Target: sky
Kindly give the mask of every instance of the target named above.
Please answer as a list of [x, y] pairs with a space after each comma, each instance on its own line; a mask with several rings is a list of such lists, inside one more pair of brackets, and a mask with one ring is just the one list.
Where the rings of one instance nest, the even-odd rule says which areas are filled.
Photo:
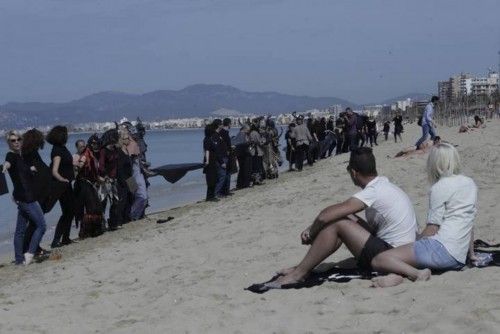
[[203, 83], [226, 84], [248, 91], [273, 91], [298, 95], [340, 97], [358, 103], [376, 102], [408, 93], [435, 93], [438, 82], [460, 71], [485, 76], [489, 68], [498, 69], [500, 47], [500, 0], [413, 0], [309, 0], [305, 1], [283, 0], [139, 0], [0, 0], [0, 105], [12, 101], [64, 102], [102, 91], [116, 91], [140, 93], [164, 89], [178, 90], [192, 84]]

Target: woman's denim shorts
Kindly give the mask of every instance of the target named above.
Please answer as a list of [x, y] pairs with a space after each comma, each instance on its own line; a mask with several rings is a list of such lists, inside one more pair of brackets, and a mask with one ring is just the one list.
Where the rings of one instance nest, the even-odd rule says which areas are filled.
[[418, 268], [427, 268], [437, 270], [460, 270], [464, 265], [451, 256], [444, 246], [437, 240], [430, 238], [423, 238], [418, 240], [414, 244], [414, 252], [417, 265]]

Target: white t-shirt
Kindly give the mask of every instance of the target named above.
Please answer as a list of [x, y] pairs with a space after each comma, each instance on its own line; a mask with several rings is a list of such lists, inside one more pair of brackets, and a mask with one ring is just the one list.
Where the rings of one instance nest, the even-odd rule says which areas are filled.
[[429, 199], [429, 209], [427, 223], [432, 224], [439, 225], [440, 227], [436, 235], [430, 237], [440, 242], [455, 259], [461, 263], [465, 263], [470, 241], [473, 222], [476, 215], [477, 187], [471, 178], [461, 175], [455, 175], [448, 177], [443, 177], [431, 187]]
[[390, 182], [386, 177], [378, 176], [366, 185], [364, 189], [352, 196], [362, 201], [367, 206], [365, 212], [367, 223], [375, 229], [377, 237], [385, 241], [394, 247], [401, 246], [415, 241], [417, 230], [416, 215], [412, 204], [407, 194], [398, 187]]

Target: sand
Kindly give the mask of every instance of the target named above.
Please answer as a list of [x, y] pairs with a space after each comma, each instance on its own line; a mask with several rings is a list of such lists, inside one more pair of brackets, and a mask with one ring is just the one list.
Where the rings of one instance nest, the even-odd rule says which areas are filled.
[[[295, 264], [302, 258], [307, 248], [300, 244], [299, 234], [325, 206], [344, 200], [358, 190], [351, 182], [345, 169], [348, 155], [341, 155], [318, 163], [300, 173], [286, 173], [262, 186], [237, 192], [232, 198], [216, 203], [198, 203], [152, 215], [143, 221], [129, 224], [123, 229], [61, 249], [62, 259], [23, 267], [6, 264], [0, 270], [0, 332], [33, 333], [367, 333], [500, 333], [500, 268], [468, 269], [432, 277], [430, 281], [414, 283], [407, 281], [398, 287], [383, 289], [370, 288], [370, 281], [354, 280], [348, 283], [327, 282], [320, 286], [306, 289], [274, 291], [259, 295], [244, 290], [249, 284], [268, 280], [278, 269]], [[476, 222], [476, 237], [491, 242], [500, 242], [500, 233], [496, 223], [500, 210], [497, 205], [500, 183], [498, 176], [500, 164], [500, 120], [486, 122], [487, 127], [468, 134], [458, 134], [458, 128], [438, 128], [442, 138], [456, 144], [463, 159], [465, 174], [473, 177], [479, 188], [479, 211]], [[424, 171], [426, 155], [402, 159], [389, 159], [401, 148], [412, 144], [418, 137], [420, 129], [415, 125], [407, 125], [403, 144], [379, 138], [380, 145], [375, 149], [379, 173], [388, 177], [408, 193], [414, 203], [421, 228], [426, 214], [428, 185]], [[327, 264], [349, 258], [347, 250], [343, 248], [327, 260]], [[176, 218], [170, 222], [158, 225], [155, 220], [170, 215]]]

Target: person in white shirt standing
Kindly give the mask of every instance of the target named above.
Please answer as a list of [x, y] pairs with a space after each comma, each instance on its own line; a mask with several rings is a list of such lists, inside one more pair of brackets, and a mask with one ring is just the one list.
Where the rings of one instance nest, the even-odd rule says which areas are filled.
[[441, 143], [431, 149], [427, 163], [427, 173], [432, 186], [430, 190], [429, 207], [426, 226], [421, 235], [421, 239], [413, 243], [392, 249], [377, 255], [372, 262], [372, 266], [375, 270], [394, 274], [373, 279], [375, 286], [383, 287], [397, 285], [403, 281], [402, 275], [412, 280], [428, 280], [431, 275], [430, 269], [443, 271], [461, 269], [465, 264], [468, 252], [470, 258], [474, 260], [473, 239], [473, 223], [476, 215], [477, 187], [472, 179], [460, 174], [460, 157], [454, 146], [448, 143]]
[[[413, 206], [405, 192], [390, 182], [386, 177], [378, 176], [375, 159], [371, 148], [364, 147], [352, 149], [347, 169], [354, 184], [363, 189], [344, 202], [329, 206], [321, 211], [314, 221], [312, 225], [301, 233], [301, 240], [303, 244], [311, 245], [305, 257], [297, 266], [279, 271], [281, 276], [274, 281], [265, 284], [269, 288], [281, 288], [285, 285], [303, 281], [310, 272], [344, 243], [357, 260], [360, 268], [367, 271], [372, 271], [371, 262], [374, 257], [387, 250], [415, 241], [417, 229], [416, 218]], [[366, 222], [353, 214], [365, 210]]]
[[435, 124], [433, 120], [434, 108], [439, 101], [439, 96], [434, 96], [431, 98], [431, 102], [428, 103], [423, 114], [421, 126], [422, 126], [422, 136], [415, 145], [418, 150], [422, 143], [426, 141], [428, 135], [430, 134], [432, 141], [436, 137]]

